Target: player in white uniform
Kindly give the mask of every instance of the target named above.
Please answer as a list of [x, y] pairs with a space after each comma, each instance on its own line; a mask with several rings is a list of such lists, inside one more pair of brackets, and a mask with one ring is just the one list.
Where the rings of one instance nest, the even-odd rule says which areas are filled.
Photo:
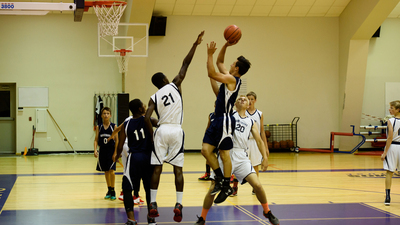
[[381, 157], [382, 162], [383, 160], [383, 168], [387, 171], [386, 175], [385, 186], [386, 192], [385, 205], [390, 205], [390, 192], [392, 181], [393, 172], [396, 170], [400, 170], [400, 100], [390, 102], [390, 106], [389, 110], [390, 114], [395, 117], [388, 120], [387, 125], [387, 139], [385, 149]]
[[[261, 137], [265, 146], [267, 156], [269, 156], [269, 151], [266, 138], [265, 133], [263, 126], [263, 119], [264, 121], [263, 113], [255, 107], [255, 104], [257, 100], [257, 94], [251, 91], [246, 95], [249, 100], [249, 107], [246, 111], [246, 115], [253, 119], [257, 125], [258, 128], [260, 132]], [[259, 176], [259, 165], [261, 165], [262, 159], [262, 155], [261, 155], [254, 138], [251, 134], [248, 143], [249, 150], [248, 151], [248, 155], [254, 169], [255, 169], [257, 176]], [[234, 191], [237, 192], [237, 185], [235, 189], [235, 184], [234, 183]], [[253, 189], [252, 195], [253, 194], [255, 194]]]
[[[248, 143], [248, 139], [251, 133], [254, 137], [258, 147], [263, 157], [263, 169], [266, 170], [268, 166], [268, 159], [265, 147], [261, 138], [257, 127], [252, 119], [246, 116], [245, 112], [248, 107], [248, 100], [246, 96], [241, 96], [236, 100], [235, 104], [237, 112], [233, 114], [236, 122], [235, 125], [235, 129], [233, 135], [233, 147], [230, 152], [229, 151], [232, 164], [232, 171], [241, 184], [248, 182], [254, 189], [257, 197], [263, 208], [263, 215], [274, 225], [279, 225], [279, 220], [274, 216], [269, 208], [265, 192], [255, 172], [247, 155]], [[204, 225], [207, 214], [213, 203], [215, 195], [210, 195], [215, 185], [215, 181], [213, 179], [209, 190], [204, 199], [202, 213], [195, 225]], [[216, 174], [213, 170], [210, 177], [215, 178]], [[223, 166], [221, 158], [217, 157], [221, 166]]]
[[164, 73], [157, 73], [152, 76], [152, 83], [159, 89], [155, 94], [151, 96], [145, 116], [146, 127], [151, 131], [152, 127], [150, 117], [155, 110], [159, 120], [158, 124], [159, 126], [154, 133], [154, 150], [151, 155], [151, 164], [155, 166], [151, 181], [151, 190], [150, 217], [159, 217], [156, 200], [157, 191], [164, 162], [171, 164], [174, 168], [176, 195], [176, 203], [174, 209], [174, 221], [179, 222], [182, 220], [182, 202], [184, 181], [182, 169], [184, 162], [184, 133], [181, 127], [183, 119], [183, 107], [181, 85], [186, 75], [187, 70], [195, 53], [197, 47], [202, 41], [204, 31], [201, 31], [186, 57], [184, 58], [182, 66], [178, 74], [170, 84]]

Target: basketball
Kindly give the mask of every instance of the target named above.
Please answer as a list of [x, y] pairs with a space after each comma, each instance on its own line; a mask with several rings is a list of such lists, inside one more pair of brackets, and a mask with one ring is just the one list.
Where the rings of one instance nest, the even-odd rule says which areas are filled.
[[271, 134], [269, 130], [265, 130], [266, 139], [267, 137], [268, 139], [271, 135]]
[[227, 27], [224, 32], [224, 37], [229, 43], [233, 43], [240, 40], [241, 36], [242, 36], [241, 29], [235, 25], [231, 25]]
[[287, 141], [283, 140], [278, 143], [280, 143], [280, 147], [284, 149], [288, 148], [288, 144]]
[[288, 145], [289, 148], [293, 148], [294, 146], [294, 142], [291, 140], [289, 140], [287, 141]]

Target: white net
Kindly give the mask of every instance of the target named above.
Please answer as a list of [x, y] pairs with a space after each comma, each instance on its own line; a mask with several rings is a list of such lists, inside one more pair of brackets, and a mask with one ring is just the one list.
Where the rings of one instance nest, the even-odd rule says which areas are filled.
[[123, 52], [117, 51], [119, 52], [115, 52], [119, 69], [120, 74], [121, 73], [124, 73], [128, 71], [128, 64], [130, 56], [132, 52], [130, 51], [121, 51]]
[[118, 25], [120, 21], [120, 19], [126, 7], [126, 2], [110, 2], [106, 1], [102, 2], [101, 1], [94, 5], [93, 6], [94, 10], [98, 18], [100, 27], [100, 35], [101, 37], [108, 36], [114, 36], [118, 35]]

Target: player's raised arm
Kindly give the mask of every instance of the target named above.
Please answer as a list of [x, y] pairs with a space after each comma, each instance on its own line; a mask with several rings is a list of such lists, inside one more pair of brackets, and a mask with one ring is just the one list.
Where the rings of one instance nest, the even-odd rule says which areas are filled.
[[196, 40], [191, 48], [189, 52], [186, 56], [183, 61], [182, 66], [180, 70], [178, 75], [174, 78], [172, 82], [176, 84], [179, 89], [181, 85], [181, 84], [184, 79], [186, 75], [187, 70], [191, 62], [197, 47], [202, 41], [202, 38], [204, 34], [204, 31], [202, 31], [198, 36]]
[[208, 74], [209, 78], [213, 79], [216, 81], [227, 84], [230, 83], [236, 83], [236, 82], [235, 78], [231, 75], [230, 76], [229, 71], [226, 71], [226, 74], [220, 73], [216, 71], [213, 62], [213, 56], [217, 48], [216, 47], [216, 43], [213, 41], [209, 43], [211, 44], [207, 44], [207, 66]]

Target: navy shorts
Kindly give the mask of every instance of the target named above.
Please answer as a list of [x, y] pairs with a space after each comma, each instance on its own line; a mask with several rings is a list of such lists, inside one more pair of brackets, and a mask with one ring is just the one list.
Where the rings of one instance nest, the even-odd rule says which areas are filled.
[[144, 188], [146, 191], [150, 190], [150, 185], [151, 179], [153, 172], [154, 167], [150, 163], [150, 158], [149, 154], [138, 152], [128, 154], [126, 167], [124, 169], [124, 177], [122, 186], [123, 190], [134, 190], [134, 185], [138, 183], [142, 180]]
[[220, 150], [229, 150], [233, 148], [233, 143], [232, 136], [235, 126], [235, 120], [233, 116], [228, 114], [223, 115], [225, 116], [214, 117], [211, 121], [209, 128], [206, 131], [203, 139], [203, 143], [207, 143], [216, 147]]

